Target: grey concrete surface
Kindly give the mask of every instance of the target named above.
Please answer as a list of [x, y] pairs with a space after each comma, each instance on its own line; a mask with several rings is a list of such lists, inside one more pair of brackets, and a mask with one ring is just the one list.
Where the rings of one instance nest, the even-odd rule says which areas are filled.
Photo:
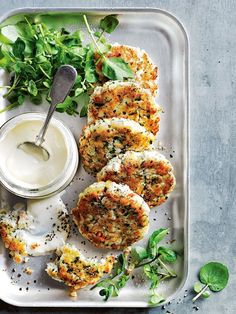
[[[190, 202], [190, 267], [189, 276], [185, 288], [190, 290], [197, 277], [197, 273], [202, 264], [210, 260], [218, 260], [227, 264], [230, 270], [230, 281], [228, 287], [223, 291], [197, 303], [199, 310], [194, 309], [191, 300], [191, 292], [184, 298], [184, 290], [180, 293], [179, 297], [164, 309], [55, 309], [35, 309], [17, 308], [0, 302], [0, 313], [92, 313], [117, 314], [146, 313], [155, 314], [164, 313], [187, 314], [191, 313], [224, 314], [236, 314], [236, 203], [235, 199], [236, 173], [236, 86], [236, 1], [232, 0], [162, 0], [158, 1], [152, 0], [90, 0], [57, 0], [53, 1], [41, 0], [0, 0], [0, 14], [14, 8], [26, 6], [81, 6], [101, 6], [118, 7], [125, 6], [156, 7], [170, 11], [178, 17], [184, 24], [189, 34], [191, 51], [190, 82], [191, 89], [190, 100], [190, 155], [191, 159], [190, 188], [191, 193]], [[0, 290], [4, 288], [0, 282]]]

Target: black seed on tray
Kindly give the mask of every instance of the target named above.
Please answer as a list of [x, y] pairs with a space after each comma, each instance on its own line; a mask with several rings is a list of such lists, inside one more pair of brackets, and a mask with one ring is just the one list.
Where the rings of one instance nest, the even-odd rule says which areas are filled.
[[22, 276], [19, 272], [17, 276], [19, 278]]
[[17, 271], [13, 268], [12, 271], [14, 273]]
[[22, 291], [22, 288], [19, 288], [19, 291]]
[[194, 306], [193, 309], [195, 309], [197, 312], [199, 309], [199, 307], [198, 306]]

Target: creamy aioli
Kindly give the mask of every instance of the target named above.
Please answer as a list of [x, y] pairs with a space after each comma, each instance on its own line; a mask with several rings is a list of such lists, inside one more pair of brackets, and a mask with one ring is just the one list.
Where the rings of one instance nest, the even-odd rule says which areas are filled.
[[[12, 210], [6, 210], [4, 213], [0, 214], [0, 226], [5, 226], [6, 233], [3, 239], [6, 247], [10, 249], [12, 257], [17, 255], [19, 257], [18, 261], [22, 261], [24, 255], [38, 256], [47, 254], [55, 250], [59, 247], [65, 244], [69, 234], [70, 229], [69, 216], [65, 205], [61, 199], [61, 195], [57, 194], [52, 197], [40, 200], [28, 200], [27, 205], [20, 203], [14, 205]], [[20, 242], [24, 247], [24, 254], [20, 253], [17, 245], [8, 247], [9, 245], [9, 238], [16, 243]]]
[[43, 146], [49, 152], [50, 157], [47, 161], [41, 160], [32, 155], [26, 153], [21, 149], [17, 148], [18, 145], [27, 141], [34, 142], [37, 135], [43, 123], [43, 121], [31, 118], [33, 120], [24, 120], [18, 121], [18, 123], [7, 130], [0, 140], [0, 166], [2, 171], [9, 180], [16, 184], [29, 189], [37, 189], [48, 185], [54, 181], [62, 172], [65, 167], [68, 157], [68, 150], [64, 136], [60, 129], [51, 123], [48, 128]]

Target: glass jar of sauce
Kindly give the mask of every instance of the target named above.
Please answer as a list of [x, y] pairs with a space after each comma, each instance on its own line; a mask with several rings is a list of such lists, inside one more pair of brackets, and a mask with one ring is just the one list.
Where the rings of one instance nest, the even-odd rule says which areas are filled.
[[49, 159], [45, 161], [25, 152], [19, 148], [19, 145], [25, 142], [34, 142], [37, 135], [44, 122], [46, 115], [42, 113], [25, 113], [8, 120], [0, 129], [0, 181], [5, 188], [16, 195], [26, 198], [44, 198], [55, 194], [63, 190], [72, 180], [77, 170], [79, 157], [77, 145], [73, 135], [66, 125], [56, 118], [52, 118], [45, 136], [45, 140], [42, 145], [49, 152]]

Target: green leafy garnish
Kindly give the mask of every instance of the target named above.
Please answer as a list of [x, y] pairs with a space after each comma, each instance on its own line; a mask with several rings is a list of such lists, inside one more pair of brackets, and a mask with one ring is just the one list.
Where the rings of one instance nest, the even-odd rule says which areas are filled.
[[[205, 285], [199, 282], [196, 282], [194, 285], [194, 290], [197, 294], [201, 292], [201, 291], [205, 286]], [[206, 290], [207, 291], [203, 292], [201, 296], [205, 298], [208, 298], [210, 296], [210, 292]]]
[[200, 269], [199, 276], [199, 278], [200, 282], [195, 283], [194, 287], [194, 291], [198, 294], [191, 300], [194, 302], [200, 297], [208, 298], [210, 295], [209, 289], [214, 292], [218, 292], [224, 289], [226, 286], [228, 282], [229, 276], [228, 268], [224, 265], [218, 262], [210, 262], [206, 264]]
[[165, 300], [165, 298], [159, 294], [158, 293], [154, 293], [156, 294], [153, 294], [150, 296], [149, 303], [150, 306], [156, 306], [164, 302]]
[[28, 91], [31, 95], [36, 96], [37, 96], [38, 92], [37, 86], [36, 85], [34, 81], [32, 80], [30, 80], [28, 84], [29, 84], [28, 87]]
[[[10, 85], [5, 87], [7, 91], [4, 97], [11, 103], [0, 111], [1, 112], [12, 109], [23, 104], [24, 100], [29, 98], [32, 103], [38, 105], [45, 99], [50, 102], [49, 94], [52, 84], [53, 77], [59, 67], [64, 64], [70, 64], [76, 68], [78, 75], [76, 82], [69, 95], [62, 104], [57, 105], [57, 112], [65, 112], [70, 115], [78, 114], [82, 117], [87, 115], [87, 107], [89, 96], [99, 82], [99, 77], [96, 69], [95, 58], [95, 53], [99, 55], [100, 59], [103, 63], [103, 75], [108, 79], [123, 79], [134, 76], [129, 67], [121, 58], [114, 58], [108, 59], [105, 55], [109, 50], [111, 46], [107, 41], [103, 34], [113, 32], [119, 23], [115, 15], [110, 15], [105, 17], [100, 21], [99, 28], [96, 32], [92, 31], [84, 14], [83, 18], [92, 42], [87, 44], [83, 44], [84, 34], [80, 29], [70, 32], [63, 28], [59, 29], [53, 29], [33, 18], [26, 18], [14, 25], [10, 25], [0, 28], [0, 67], [7, 71], [10, 75]], [[4, 28], [12, 28], [17, 35], [9, 39], [5, 36]], [[85, 94], [87, 96], [78, 97]], [[78, 105], [80, 108], [80, 113], [78, 110]]]
[[164, 239], [168, 232], [168, 229], [159, 228], [161, 229], [157, 230], [154, 232], [153, 233], [149, 239], [147, 248], [148, 254], [152, 257], [156, 256], [157, 250], [157, 245], [160, 241]]
[[125, 78], [132, 78], [133, 76], [133, 74], [128, 65], [123, 59], [114, 57], [112, 58], [105, 58], [102, 65], [102, 71], [104, 75], [105, 76], [110, 79], [113, 80], [122, 80]]
[[177, 258], [176, 252], [169, 248], [163, 247], [159, 247], [158, 250], [158, 252], [161, 256], [163, 261], [168, 262], [175, 262]]
[[[102, 50], [99, 46], [98, 44], [100, 37], [101, 39], [102, 34], [101, 33], [97, 42], [92, 31], [88, 23], [86, 15], [82, 17], [84, 18], [85, 24], [93, 42], [100, 56], [100, 58], [102, 62], [102, 71], [103, 75], [109, 79], [114, 80], [122, 80], [126, 78], [132, 78], [134, 77], [133, 73], [126, 62], [123, 59], [119, 58], [107, 58]], [[106, 29], [111, 32], [112, 28], [108, 28], [108, 25]], [[104, 32], [105, 30], [105, 25], [104, 27]], [[105, 24], [104, 22], [103, 25]]]
[[14, 44], [12, 46], [12, 52], [15, 57], [21, 59], [22, 61], [24, 57], [25, 47], [26, 47], [25, 42], [18, 37]]
[[102, 19], [101, 18], [100, 24], [100, 28], [105, 32], [110, 34], [111, 33], [115, 30], [119, 23], [118, 18], [117, 20], [116, 15], [109, 15], [107, 16]]
[[73, 100], [70, 96], [67, 96], [63, 103], [58, 104], [56, 108], [56, 111], [60, 112], [63, 113], [61, 112], [66, 112], [67, 114], [72, 115], [76, 113], [78, 114], [77, 109], [77, 102]]
[[161, 246], [161, 247], [156, 246], [167, 234], [169, 229], [160, 229], [155, 231], [150, 237], [146, 248], [139, 246], [133, 247], [118, 256], [116, 264], [114, 266], [112, 274], [108, 277], [102, 280], [90, 289], [98, 287], [102, 287], [99, 294], [104, 297], [104, 301], [107, 301], [110, 297], [114, 297], [118, 296], [119, 292], [126, 284], [130, 279], [133, 272], [136, 268], [141, 268], [145, 276], [150, 283], [149, 305], [154, 306], [160, 304], [166, 300], [156, 292], [156, 289], [161, 282], [168, 279], [175, 278], [176, 276], [175, 272], [166, 265], [166, 263], [172, 263], [176, 261], [177, 257], [176, 253], [172, 249]]
[[94, 57], [94, 52], [92, 48], [89, 49], [86, 55], [85, 66], [85, 79], [90, 83], [94, 83], [98, 81], [98, 76], [96, 72]]
[[80, 117], [83, 117], [87, 115], [88, 105], [89, 101], [89, 97], [86, 93], [82, 93], [84, 94], [81, 94], [78, 98], [82, 106], [80, 113]]
[[106, 301], [111, 297], [117, 297], [120, 289], [122, 289], [130, 278], [130, 276], [128, 268], [128, 260], [129, 254], [125, 253], [121, 254], [117, 257], [117, 261], [115, 265], [114, 264], [113, 272], [111, 276], [107, 278], [102, 280], [92, 287], [91, 290], [92, 290], [97, 287], [102, 287], [104, 288], [99, 291], [99, 293], [103, 298], [104, 296], [104, 301]]

